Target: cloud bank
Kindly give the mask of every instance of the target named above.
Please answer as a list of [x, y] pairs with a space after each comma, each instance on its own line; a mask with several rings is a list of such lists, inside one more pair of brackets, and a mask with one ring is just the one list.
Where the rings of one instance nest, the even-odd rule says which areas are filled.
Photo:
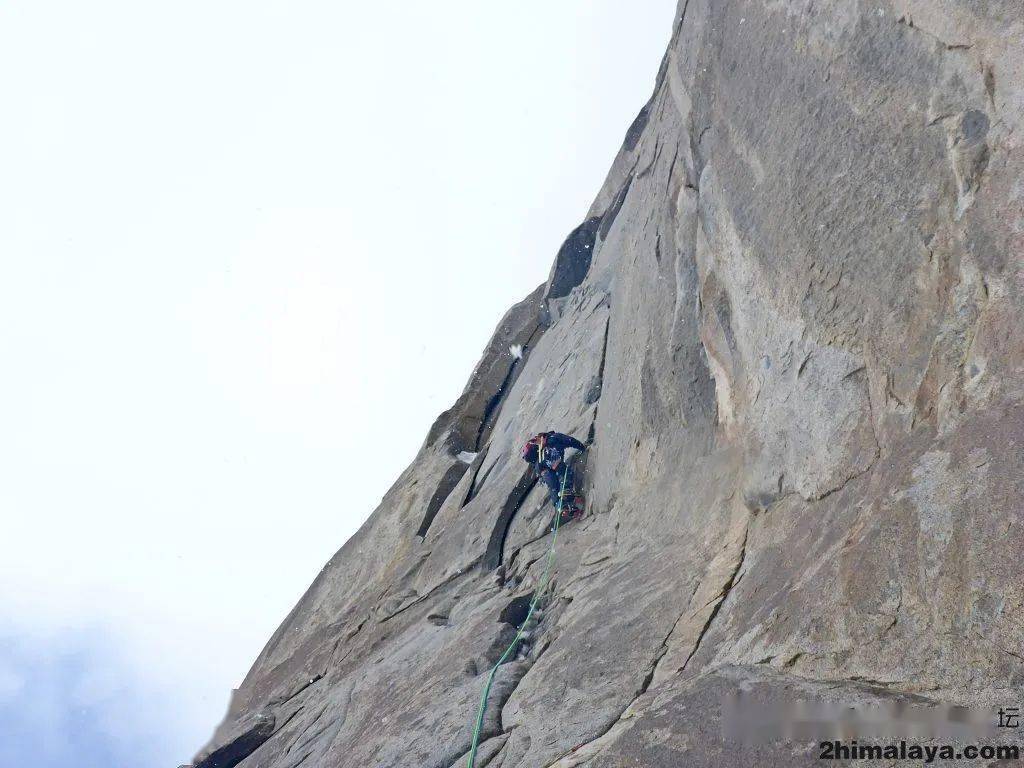
[[167, 768], [166, 757], [170, 754], [188, 754], [195, 746], [178, 742], [183, 729], [176, 719], [177, 702], [145, 674], [112, 647], [110, 638], [102, 630], [68, 630], [45, 636], [29, 634], [12, 626], [0, 626], [0, 768]]

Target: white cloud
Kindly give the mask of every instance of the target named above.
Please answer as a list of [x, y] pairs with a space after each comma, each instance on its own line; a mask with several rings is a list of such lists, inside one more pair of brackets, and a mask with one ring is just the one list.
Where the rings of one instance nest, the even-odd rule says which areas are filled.
[[106, 768], [130, 765], [134, 768], [156, 768], [167, 764], [167, 755], [192, 751], [182, 713], [189, 697], [179, 687], [158, 684], [124, 655], [115, 638], [94, 630], [65, 630], [47, 633], [5, 622], [0, 628], [0, 687], [4, 680], [15, 681], [17, 690], [0, 691], [0, 766], [32, 766], [36, 768]]

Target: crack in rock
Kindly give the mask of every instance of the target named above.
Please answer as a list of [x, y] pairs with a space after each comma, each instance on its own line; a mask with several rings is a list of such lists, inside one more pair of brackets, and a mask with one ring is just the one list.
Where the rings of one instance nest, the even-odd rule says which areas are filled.
[[385, 623], [423, 602], [440, 590], [472, 572], [476, 565], [480, 563], [481, 558], [477, 558], [471, 562], [463, 569], [449, 576], [427, 592], [405, 605], [378, 620], [379, 625]]
[[709, 564], [705, 573], [691, 597], [689, 603], [666, 642], [666, 648], [654, 671], [652, 684], [657, 685], [686, 668], [701, 646], [721, 608], [736, 583], [745, 561], [750, 515], [736, 516], [727, 535], [727, 543]]

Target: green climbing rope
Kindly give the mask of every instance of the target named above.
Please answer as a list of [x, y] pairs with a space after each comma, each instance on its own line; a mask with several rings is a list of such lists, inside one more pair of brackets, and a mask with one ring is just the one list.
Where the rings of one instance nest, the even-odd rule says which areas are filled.
[[553, 533], [545, 567], [540, 581], [536, 587], [525, 617], [512, 641], [490, 671], [480, 702], [472, 737], [472, 743], [467, 762], [467, 768], [474, 768], [476, 756], [488, 698], [497, 670], [514, 651], [522, 637], [542, 594], [546, 589], [554, 559], [555, 549], [559, 527], [566, 482], [569, 472], [566, 466], [562, 479], [553, 529]]

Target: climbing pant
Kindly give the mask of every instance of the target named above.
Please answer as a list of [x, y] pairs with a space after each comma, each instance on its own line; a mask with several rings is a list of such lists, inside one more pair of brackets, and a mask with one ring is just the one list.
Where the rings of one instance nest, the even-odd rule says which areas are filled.
[[[541, 478], [547, 487], [552, 505], [557, 508], [559, 507], [559, 495], [562, 490], [569, 496], [573, 496], [573, 475], [570, 463], [563, 461], [557, 470], [544, 467], [541, 471]], [[572, 499], [566, 500], [571, 503]]]

